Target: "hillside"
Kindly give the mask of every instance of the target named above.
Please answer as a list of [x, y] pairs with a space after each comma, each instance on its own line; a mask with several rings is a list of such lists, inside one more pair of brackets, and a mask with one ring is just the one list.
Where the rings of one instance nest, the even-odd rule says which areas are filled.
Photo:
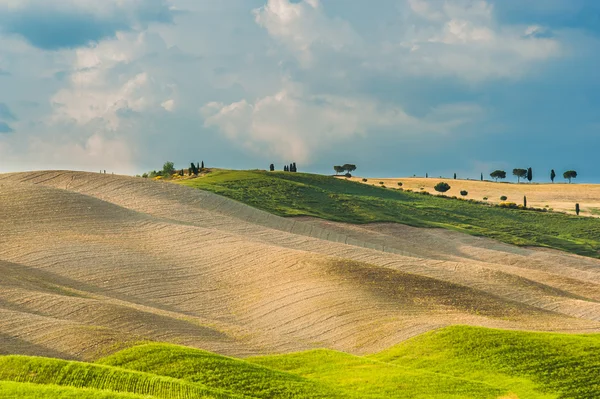
[[132, 347], [100, 359], [95, 363], [84, 363], [46, 358], [19, 356], [0, 356], [0, 397], [37, 398], [156, 398], [169, 399], [199, 398], [312, 399], [405, 398], [506, 399], [525, 398], [532, 399], [563, 398], [586, 399], [600, 396], [597, 374], [600, 363], [600, 335], [572, 335], [508, 331], [462, 326], [453, 326], [425, 333], [379, 353], [364, 357], [326, 349], [313, 350], [288, 354], [254, 357], [244, 360], [181, 346], [153, 343]]
[[474, 235], [490, 237], [510, 244], [549, 247], [563, 250], [587, 256], [600, 257], [600, 221], [595, 219], [569, 216], [557, 213], [526, 211], [486, 206], [481, 204], [366, 185], [325, 176], [297, 173], [250, 171], [233, 171], [219, 170], [198, 178], [182, 180], [176, 183], [214, 192], [281, 216], [312, 216], [334, 221], [352, 223], [394, 222], [419, 227], [441, 227]]
[[508, 182], [500, 182], [443, 178], [434, 177], [426, 178], [368, 178], [366, 183], [361, 177], [353, 177], [349, 180], [369, 185], [379, 186], [382, 181], [385, 187], [398, 188], [398, 182], [403, 183], [402, 188], [417, 192], [426, 191], [433, 194], [437, 194], [433, 187], [440, 181], [444, 181], [450, 184], [451, 188], [445, 195], [461, 197], [460, 191], [465, 190], [469, 192], [466, 197], [481, 201], [485, 196], [490, 203], [502, 203], [500, 196], [507, 196], [507, 201], [522, 204], [524, 196], [527, 196], [528, 206], [539, 208], [551, 208], [555, 211], [575, 214], [575, 203], [580, 203], [582, 216], [600, 216], [600, 184], [581, 184], [573, 180], [573, 184], [566, 183], [561, 179], [557, 179], [557, 183], [522, 183], [513, 182], [512, 175]]
[[65, 171], [0, 175], [0, 345], [0, 354], [20, 354], [91, 360], [143, 341], [171, 342], [234, 356], [245, 356], [324, 348], [359, 354], [378, 352], [420, 333], [448, 325], [463, 324], [501, 328], [573, 332], [600, 332], [600, 260], [555, 251], [522, 248], [442, 229], [424, 229], [394, 224], [351, 225], [315, 219], [292, 219], [276, 216], [206, 191], [138, 178]]

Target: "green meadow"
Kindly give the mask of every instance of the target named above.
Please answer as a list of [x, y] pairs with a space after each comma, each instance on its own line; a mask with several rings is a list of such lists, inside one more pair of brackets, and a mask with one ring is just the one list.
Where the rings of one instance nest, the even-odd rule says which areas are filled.
[[591, 257], [600, 257], [600, 219], [574, 216], [558, 213], [496, 207], [474, 202], [372, 186], [327, 176], [299, 173], [216, 170], [202, 177], [175, 181], [179, 184], [213, 192], [280, 216], [311, 216], [334, 221], [353, 223], [394, 222], [419, 227], [434, 227], [450, 229], [473, 235], [489, 237], [510, 244], [553, 248]]
[[223, 356], [201, 350], [168, 344], [149, 343], [129, 348], [91, 363], [25, 356], [0, 356], [0, 398], [163, 398], [167, 399], [206, 398], [468, 398], [577, 398], [586, 399], [600, 397], [600, 335], [575, 335], [510, 331], [461, 326], [454, 326], [423, 334], [380, 353], [363, 357], [330, 350], [314, 350], [305, 352], [240, 359]]

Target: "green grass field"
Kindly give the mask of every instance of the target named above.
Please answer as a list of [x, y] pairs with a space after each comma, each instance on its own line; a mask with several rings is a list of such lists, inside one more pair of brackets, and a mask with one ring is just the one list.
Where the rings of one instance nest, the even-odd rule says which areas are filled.
[[575, 335], [510, 331], [461, 326], [454, 326], [421, 335], [378, 354], [362, 357], [329, 350], [316, 350], [298, 353], [242, 359], [231, 358], [196, 349], [166, 344], [146, 344], [130, 348], [99, 360], [94, 364], [35, 357], [17, 356], [0, 356], [0, 398], [7, 398], [200, 398], [439, 398], [557, 398], [587, 399], [600, 397], [600, 335]]
[[548, 247], [596, 258], [600, 257], [600, 219], [580, 217], [563, 214], [500, 208], [465, 201], [371, 186], [327, 176], [299, 173], [217, 170], [202, 177], [177, 181], [178, 184], [210, 191], [233, 199], [280, 216], [312, 216], [330, 220], [350, 223], [395, 222], [420, 227], [437, 227], [455, 230], [474, 235], [485, 236], [510, 244]]

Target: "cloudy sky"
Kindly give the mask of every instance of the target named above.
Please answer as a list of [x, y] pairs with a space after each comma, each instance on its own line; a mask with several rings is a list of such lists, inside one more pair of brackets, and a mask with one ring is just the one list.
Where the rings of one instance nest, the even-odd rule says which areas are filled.
[[359, 175], [373, 176], [457, 174], [476, 177], [497, 168], [534, 167], [534, 174], [545, 180], [550, 170], [578, 169], [582, 181], [600, 181], [600, 1], [590, 0], [35, 0], [0, 0], [0, 172], [40, 169], [106, 170], [130, 174], [158, 168], [169, 159], [181, 167], [203, 159], [208, 166], [235, 168], [261, 168], [295, 161], [301, 171], [332, 173], [333, 164], [355, 163]]

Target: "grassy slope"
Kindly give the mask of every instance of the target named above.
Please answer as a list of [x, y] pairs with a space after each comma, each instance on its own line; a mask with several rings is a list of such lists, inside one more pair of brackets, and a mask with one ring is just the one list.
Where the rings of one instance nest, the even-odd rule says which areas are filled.
[[233, 171], [219, 170], [200, 178], [178, 181], [179, 184], [211, 191], [281, 216], [313, 216], [336, 221], [355, 223], [380, 222], [396, 222], [419, 227], [439, 227], [452, 229], [475, 235], [487, 236], [511, 244], [551, 247], [587, 256], [600, 257], [600, 220], [554, 213], [546, 213], [498, 208], [469, 202], [376, 187], [326, 176], [298, 173], [251, 171]]
[[23, 383], [0, 381], [0, 398], [29, 399], [147, 399], [149, 396], [120, 393], [84, 388], [75, 388], [51, 385], [44, 385], [28, 383]]
[[[101, 363], [168, 376], [213, 387], [221, 387], [231, 392], [243, 393], [259, 398], [434, 398], [495, 398], [506, 391], [488, 385], [462, 379], [409, 369], [364, 358], [327, 350], [312, 351], [295, 354], [250, 359], [251, 363], [246, 361], [224, 357], [200, 350], [171, 345], [151, 344], [125, 350], [102, 360]], [[280, 372], [270, 367], [272, 363]]]
[[383, 352], [372, 356], [373, 359], [414, 368], [454, 375], [485, 382], [511, 390], [523, 398], [535, 397], [562, 398], [600, 398], [600, 335], [573, 335], [496, 330], [463, 326], [455, 326], [421, 335]]
[[85, 388], [149, 396], [166, 399], [177, 398], [241, 398], [241, 396], [226, 393], [208, 388], [199, 384], [193, 384], [171, 378], [112, 367], [87, 363], [39, 357], [17, 356], [2, 356], [0, 360], [0, 381], [9, 381], [22, 383], [47, 384], [71, 388]]
[[205, 351], [172, 345], [160, 344], [147, 344], [122, 351], [112, 356], [100, 360], [99, 363], [171, 377], [194, 383], [201, 383], [206, 386], [225, 389], [231, 392], [243, 393], [258, 398], [326, 398], [347, 397], [342, 393], [329, 388], [316, 381], [311, 381], [296, 375], [270, 369], [241, 360], [218, 355]]
[[260, 357], [248, 359], [258, 364], [300, 375], [304, 377], [318, 380], [337, 388], [352, 392], [354, 398], [409, 398], [413, 399], [428, 398], [497, 398], [509, 392], [491, 385], [460, 378], [418, 370], [329, 350], [316, 350], [294, 354]]
[[[453, 326], [419, 336], [381, 353], [366, 357], [360, 357], [329, 350], [316, 350], [299, 353], [251, 358], [245, 360], [229, 358], [200, 350], [167, 344], [147, 344], [125, 350], [100, 360], [101, 365], [42, 358], [18, 356], [0, 357], [0, 397], [8, 397], [47, 398], [51, 397], [116, 398], [138, 398], [145, 394], [158, 398], [225, 398], [230, 397], [279, 398], [573, 398], [600, 398], [600, 335], [577, 335], [519, 332], [460, 326]], [[82, 395], [76, 396], [77, 388], [93, 388], [80, 391]]]

